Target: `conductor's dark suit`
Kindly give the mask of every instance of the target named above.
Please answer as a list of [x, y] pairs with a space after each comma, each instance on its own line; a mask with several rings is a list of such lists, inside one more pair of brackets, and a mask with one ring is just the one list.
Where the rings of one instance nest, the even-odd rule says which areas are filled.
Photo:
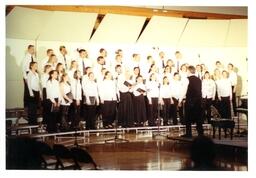
[[192, 136], [191, 125], [192, 123], [196, 123], [196, 128], [199, 135], [202, 135], [203, 133], [202, 122], [203, 124], [202, 117], [202, 109], [201, 105], [202, 97], [202, 91], [201, 93], [202, 85], [201, 80], [197, 77], [193, 75], [189, 77], [188, 78], [189, 82], [186, 95], [185, 109], [185, 113], [186, 131], [186, 136]]

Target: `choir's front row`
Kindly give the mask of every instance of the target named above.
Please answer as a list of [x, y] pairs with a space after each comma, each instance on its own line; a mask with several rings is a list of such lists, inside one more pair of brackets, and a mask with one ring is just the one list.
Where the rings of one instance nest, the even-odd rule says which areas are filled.
[[[116, 119], [118, 126], [124, 127], [145, 126], [155, 126], [159, 123], [157, 118], [163, 117], [163, 125], [178, 124], [177, 111], [178, 111], [181, 124], [184, 124], [183, 115], [183, 104], [185, 99], [188, 82], [187, 77], [181, 77], [179, 73], [175, 73], [170, 76], [165, 75], [161, 77], [156, 73], [151, 72], [149, 78], [146, 80], [141, 76], [138, 67], [134, 67], [134, 75], [127, 71], [123, 71], [116, 67], [117, 74], [114, 79], [112, 74], [103, 68], [101, 70], [102, 80], [96, 81], [94, 74], [88, 66], [86, 72], [83, 76], [79, 70], [71, 70], [67, 73], [60, 73], [56, 70], [52, 70], [51, 65], [45, 65], [44, 72], [39, 79], [37, 71], [37, 62], [30, 62], [30, 70], [27, 75], [27, 84], [29, 91], [28, 117], [31, 124], [36, 124], [37, 108], [42, 105], [44, 123], [47, 124], [47, 131], [50, 132], [64, 131], [78, 129], [80, 120], [86, 121], [86, 129], [96, 129], [95, 124], [96, 118], [101, 114], [104, 128], [113, 128]], [[204, 115], [205, 120], [210, 120], [210, 107], [215, 99], [219, 99], [221, 108], [228, 118], [230, 113], [230, 101], [232, 98], [232, 92], [230, 83], [226, 71], [223, 71], [221, 79], [217, 80], [212, 80], [209, 72], [205, 72], [202, 82], [202, 92]]]

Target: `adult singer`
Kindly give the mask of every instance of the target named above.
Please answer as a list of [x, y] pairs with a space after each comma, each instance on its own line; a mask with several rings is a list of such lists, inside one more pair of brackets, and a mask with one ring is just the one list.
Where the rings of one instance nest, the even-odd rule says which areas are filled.
[[188, 83], [186, 95], [185, 110], [185, 116], [186, 130], [186, 134], [181, 137], [192, 137], [192, 131], [191, 124], [195, 122], [196, 123], [196, 127], [198, 134], [199, 135], [203, 135], [202, 118], [202, 110], [201, 106], [202, 94], [202, 90], [201, 92], [202, 85], [201, 80], [197, 77], [195, 75], [195, 67], [193, 66], [189, 66], [188, 69]]

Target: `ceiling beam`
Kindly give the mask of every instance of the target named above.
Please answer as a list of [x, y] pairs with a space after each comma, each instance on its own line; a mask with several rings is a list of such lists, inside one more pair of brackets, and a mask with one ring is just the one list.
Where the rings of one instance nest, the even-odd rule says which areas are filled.
[[[117, 14], [129, 15], [142, 16], [149, 18], [151, 18], [153, 15], [158, 16], [179, 17], [183, 18], [200, 19], [247, 19], [247, 16], [240, 15], [220, 14], [214, 13], [198, 12], [186, 11], [172, 10], [168, 10], [168, 12], [160, 12], [162, 11], [155, 12], [150, 8], [131, 7], [125, 6], [79, 6], [59, 5], [55, 6], [45, 5], [17, 5], [17, 6], [30, 8], [42, 10], [57, 11], [63, 11], [80, 12], [95, 13], [102, 14], [104, 15], [108, 13]], [[12, 8], [15, 6], [7, 6], [6, 9], [8, 8]]]

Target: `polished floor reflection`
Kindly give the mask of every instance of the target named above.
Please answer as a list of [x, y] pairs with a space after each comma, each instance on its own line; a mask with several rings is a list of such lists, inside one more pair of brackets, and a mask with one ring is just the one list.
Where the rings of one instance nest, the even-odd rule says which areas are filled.
[[[189, 156], [189, 142], [183, 142], [171, 140], [164, 137], [160, 139], [156, 139], [152, 138], [152, 133], [146, 133], [140, 134], [130, 133], [121, 136], [130, 142], [122, 143], [105, 143], [105, 139], [114, 138], [114, 135], [108, 134], [97, 135], [96, 134], [89, 137], [86, 144], [84, 144], [78, 140], [79, 145], [87, 149], [94, 159], [100, 169], [105, 170], [165, 170], [172, 171], [179, 170], [191, 165], [192, 163]], [[238, 171], [247, 171], [247, 148], [241, 148], [241, 149], [231, 146], [219, 145], [217, 148], [217, 153], [216, 164], [220, 167], [224, 169]], [[60, 139], [59, 141], [64, 143], [68, 146], [73, 146], [74, 140], [64, 139]], [[234, 138], [233, 142], [240, 141], [247, 138]], [[222, 142], [226, 142], [224, 138]], [[227, 138], [226, 140], [230, 142]]]

